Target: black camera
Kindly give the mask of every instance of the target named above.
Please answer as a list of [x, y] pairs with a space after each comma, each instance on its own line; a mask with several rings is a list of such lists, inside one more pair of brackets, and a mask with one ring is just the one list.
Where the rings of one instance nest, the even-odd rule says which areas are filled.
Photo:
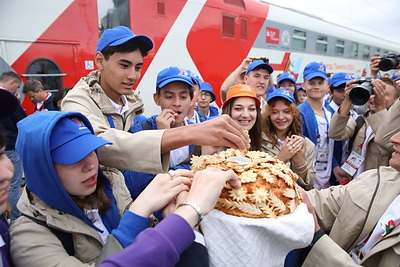
[[395, 68], [399, 65], [400, 57], [400, 55], [395, 53], [388, 53], [386, 56], [382, 57], [380, 62], [379, 65], [379, 69], [383, 71], [388, 71]]
[[354, 105], [363, 105], [368, 101], [370, 97], [373, 93], [371, 81], [372, 81], [373, 77], [361, 77], [357, 79], [355, 83], [359, 84], [359, 85], [352, 89], [349, 94], [349, 97], [351, 101]]

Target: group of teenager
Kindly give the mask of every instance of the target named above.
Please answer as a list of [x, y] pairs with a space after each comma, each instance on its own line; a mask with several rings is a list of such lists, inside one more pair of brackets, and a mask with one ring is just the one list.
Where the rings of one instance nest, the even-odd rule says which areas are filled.
[[[216, 99], [211, 86], [191, 71], [177, 67], [168, 67], [160, 71], [157, 77], [154, 100], [162, 112], [149, 118], [143, 117], [143, 102], [133, 88], [139, 78], [144, 58], [153, 47], [151, 39], [143, 35], [136, 35], [127, 27], [119, 26], [104, 31], [98, 42], [95, 55], [96, 70], [79, 80], [75, 87], [66, 94], [61, 103], [61, 111], [36, 112], [18, 122], [18, 135], [15, 147], [22, 160], [26, 183], [17, 206], [22, 215], [11, 224], [9, 238], [6, 223], [2, 232], [4, 244], [1, 249], [3, 265], [28, 266], [78, 266], [83, 265], [123, 266], [208, 266], [208, 256], [201, 230], [201, 220], [213, 208], [221, 190], [228, 181], [234, 189], [241, 185], [234, 172], [209, 169], [195, 173], [190, 171], [191, 154], [210, 154], [228, 148], [264, 151], [289, 164], [293, 171], [298, 174], [304, 202], [314, 217], [314, 237], [309, 247], [296, 252], [287, 265], [322, 266], [393, 266], [400, 261], [400, 213], [397, 208], [400, 200], [400, 148], [398, 87], [394, 85], [393, 102], [388, 95], [386, 83], [378, 78], [372, 81], [374, 93], [369, 104], [372, 115], [363, 114], [364, 121], [361, 126], [357, 116], [351, 117], [353, 106], [347, 95], [358, 84], [349, 74], [331, 78], [331, 88], [340, 88], [344, 94], [335, 111], [324, 99], [329, 86], [326, 70], [322, 63], [312, 62], [305, 67], [302, 89], [297, 88], [293, 74], [285, 73], [278, 77], [277, 89], [267, 92], [273, 68], [266, 61], [247, 58], [228, 77], [221, 86], [222, 111], [220, 116], [217, 107], [209, 105]], [[0, 182], [4, 185], [0, 213], [4, 213], [8, 187], [13, 175], [12, 165], [4, 154], [0, 153]], [[21, 106], [13, 93], [1, 88], [0, 117], [6, 117], [14, 113]], [[352, 151], [365, 160], [349, 171], [340, 167], [350, 160], [344, 156]], [[0, 152], [6, 148], [4, 131], [0, 135]], [[368, 162], [368, 156], [380, 159], [375, 165]], [[347, 180], [352, 180], [346, 185], [330, 186]], [[377, 59], [371, 63], [371, 70], [375, 71]], [[302, 90], [307, 93], [307, 100], [303, 101]]]

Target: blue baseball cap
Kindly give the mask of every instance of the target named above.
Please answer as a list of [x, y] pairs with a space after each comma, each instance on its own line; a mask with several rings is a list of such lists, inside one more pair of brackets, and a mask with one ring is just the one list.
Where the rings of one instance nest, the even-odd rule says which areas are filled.
[[92, 131], [88, 128], [80, 118], [76, 117], [65, 117], [58, 122], [54, 127], [50, 137], [50, 145], [51, 155], [53, 162], [66, 165], [71, 165], [78, 162], [95, 150], [100, 147], [107, 144], [112, 144], [112, 143], [94, 135]]
[[193, 72], [189, 70], [187, 70], [187, 71], [191, 77], [192, 79], [192, 83], [195, 84], [199, 85], [199, 87], [201, 83], [200, 80], [199, 76]]
[[279, 75], [277, 83], [278, 83], [278, 84], [284, 80], [289, 80], [293, 82], [294, 83], [296, 83], [296, 78], [293, 74], [289, 73], [281, 73], [283, 74]]
[[147, 52], [153, 48], [153, 44], [152, 40], [148, 37], [144, 35], [135, 35], [128, 27], [122, 26], [117, 26], [110, 29], [105, 30], [98, 41], [96, 49], [96, 52], [100, 52], [108, 46], [117, 46], [122, 44], [132, 39], [136, 39], [145, 45]]
[[212, 98], [211, 102], [215, 101], [216, 97], [214, 93], [213, 94], [213, 89], [211, 85], [210, 84], [206, 82], [202, 82], [200, 85], [200, 92], [205, 91], [209, 92], [211, 94], [211, 98]]
[[1, 89], [0, 87], [0, 118], [6, 117], [7, 116], [11, 114], [18, 109], [19, 101], [15, 95], [9, 91], [5, 89]]
[[250, 63], [247, 69], [245, 74], [247, 75], [248, 73], [256, 68], [260, 68], [267, 69], [269, 73], [269, 74], [273, 73], [273, 68], [268, 64], [262, 60], [257, 60], [257, 61]]
[[337, 87], [355, 78], [351, 75], [351, 74], [343, 72], [338, 72], [331, 77], [329, 81], [330, 86]]
[[314, 62], [310, 62], [305, 68], [303, 73], [303, 77], [308, 80], [310, 80], [316, 77], [320, 77], [326, 80], [328, 79], [326, 72], [326, 66], [322, 63]]
[[267, 103], [268, 103], [273, 99], [278, 97], [283, 98], [293, 103], [295, 103], [296, 102], [293, 95], [289, 90], [281, 88], [279, 88], [271, 92], [268, 96], [268, 98]]
[[193, 87], [192, 77], [189, 74], [187, 70], [181, 69], [177, 67], [169, 67], [164, 69], [158, 73], [157, 78], [156, 84], [157, 88], [161, 88], [168, 84], [169, 83], [177, 81], [181, 81], [186, 83], [192, 87]]

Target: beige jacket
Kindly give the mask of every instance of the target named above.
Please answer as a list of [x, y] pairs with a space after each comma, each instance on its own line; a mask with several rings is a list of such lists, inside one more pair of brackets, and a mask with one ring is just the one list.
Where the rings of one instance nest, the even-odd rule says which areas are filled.
[[392, 143], [390, 143], [390, 138], [396, 133], [400, 132], [400, 100], [398, 99], [389, 109], [385, 118], [382, 124], [385, 127], [379, 127], [376, 132], [375, 141], [380, 147], [383, 151], [383, 153], [387, 153], [387, 152], [391, 153], [394, 151]]
[[[305, 159], [307, 163], [307, 170], [308, 168], [307, 174], [304, 179], [299, 176], [299, 178], [297, 181], [298, 184], [305, 189], [308, 190], [312, 189], [315, 182], [316, 177], [314, 168], [315, 154], [315, 146], [312, 141], [305, 137], [306, 143]], [[273, 146], [271, 142], [263, 133], [262, 138], [262, 151], [267, 153], [273, 156], [277, 156], [280, 150], [277, 146]], [[292, 164], [291, 164], [293, 171], [297, 173], [296, 167]]]
[[[32, 267], [37, 266], [63, 266], [67, 267], [76, 266], [87, 266], [94, 265], [97, 258], [102, 256], [103, 244], [99, 233], [80, 219], [74, 216], [60, 212], [52, 208], [31, 193], [32, 199], [29, 199], [28, 193], [25, 188], [17, 206], [21, 212], [28, 215], [44, 221], [50, 226], [68, 233], [72, 233], [74, 245], [75, 256], [69, 256], [58, 238], [47, 228], [39, 224], [24, 216], [22, 216], [12, 223], [10, 228], [11, 244], [11, 254], [15, 266], [28, 266]], [[115, 169], [109, 169], [103, 173], [112, 181], [114, 196], [116, 197], [119, 214], [121, 216], [132, 200], [126, 187], [121, 173]], [[105, 247], [109, 241], [107, 240]]]
[[[380, 127], [388, 127], [382, 123], [387, 113], [387, 109], [385, 109], [370, 116], [364, 117], [365, 122], [358, 132], [354, 140], [351, 151], [355, 151], [364, 141], [366, 136], [366, 131], [369, 125], [373, 131], [366, 143], [367, 148], [364, 163], [364, 170], [374, 169], [380, 166], [388, 166], [391, 153], [381, 150], [375, 140], [375, 134]], [[356, 119], [341, 115], [336, 110], [331, 120], [328, 134], [331, 139], [338, 141], [347, 140], [352, 137], [355, 132], [356, 124]], [[361, 151], [357, 152], [361, 154]]]
[[[154, 174], [167, 171], [169, 164], [169, 153], [161, 154], [161, 140], [165, 130], [142, 131], [134, 134], [127, 132], [133, 124], [133, 119], [137, 116], [143, 113], [143, 102], [136, 92], [126, 96], [128, 101], [129, 109], [125, 114], [125, 118], [116, 112], [109, 99], [100, 86], [98, 82], [100, 75], [100, 71], [93, 71], [87, 76], [80, 79], [73, 89], [68, 92], [62, 103], [62, 111], [75, 111], [80, 112], [86, 116], [92, 125], [96, 135], [114, 144], [104, 146], [98, 149], [100, 163], [106, 166], [122, 169]], [[116, 128], [111, 128], [107, 116], [111, 117]]]
[[[373, 229], [380, 218], [392, 202], [400, 193], [400, 173], [391, 167], [380, 167], [378, 176], [378, 169], [369, 170], [363, 173], [347, 185], [343, 186], [336, 186], [318, 191], [314, 190], [307, 192], [314, 207], [321, 228], [325, 231], [330, 231], [329, 236], [325, 235], [318, 240], [311, 250], [302, 266], [357, 266], [346, 252], [352, 248], [367, 236]], [[400, 227], [397, 227], [373, 247], [370, 252], [366, 255], [361, 263], [362, 266], [377, 267], [386, 267], [399, 266], [400, 262]]]

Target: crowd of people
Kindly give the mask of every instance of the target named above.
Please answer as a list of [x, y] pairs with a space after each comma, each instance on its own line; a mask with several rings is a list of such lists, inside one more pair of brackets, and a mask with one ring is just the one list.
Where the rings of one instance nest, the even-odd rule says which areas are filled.
[[[34, 103], [35, 114], [27, 116], [21, 106], [17, 89], [22, 85], [21, 77], [10, 70], [0, 75], [0, 182], [2, 191], [0, 198], [0, 253], [3, 266], [82, 266], [86, 265], [115, 266], [209, 266], [207, 247], [201, 231], [201, 221], [213, 208], [222, 189], [227, 182], [235, 189], [241, 185], [235, 172], [209, 169], [195, 173], [189, 170], [192, 155], [213, 154], [228, 148], [263, 151], [288, 164], [298, 176], [297, 182], [309, 211], [314, 217], [314, 238], [309, 246], [289, 253], [284, 266], [396, 266], [400, 261], [400, 154], [400, 80], [378, 76], [380, 57], [371, 58], [371, 93], [365, 106], [355, 106], [351, 91], [360, 86], [358, 80], [349, 73], [340, 72], [328, 77], [324, 63], [310, 62], [303, 71], [303, 82], [300, 86], [294, 73], [281, 73], [274, 85], [272, 77], [274, 71], [266, 58], [245, 58], [223, 82], [220, 91], [223, 103], [221, 109], [215, 104], [216, 96], [211, 85], [193, 71], [170, 65], [158, 73], [153, 98], [162, 112], [145, 118], [143, 101], [133, 88], [140, 76], [144, 58], [154, 46], [150, 37], [134, 34], [128, 27], [118, 26], [104, 31], [98, 42], [95, 55], [96, 70], [81, 78], [72, 89], [62, 89], [55, 94], [48, 92], [39, 80], [31, 79], [24, 83], [22, 93]], [[26, 184], [21, 184], [24, 175]]]

